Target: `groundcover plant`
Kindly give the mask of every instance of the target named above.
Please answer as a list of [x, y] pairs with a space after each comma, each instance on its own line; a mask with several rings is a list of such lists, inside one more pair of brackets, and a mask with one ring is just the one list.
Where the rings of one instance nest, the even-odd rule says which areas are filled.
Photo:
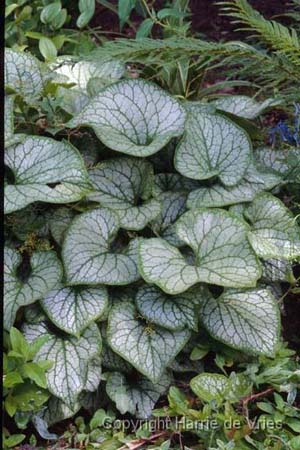
[[[109, 398], [122, 414], [128, 412], [139, 418], [148, 418], [161, 395], [167, 392], [177, 372], [188, 370], [199, 372], [199, 368], [192, 367], [188, 356], [195, 345], [205, 345], [207, 339], [249, 355], [274, 356], [281, 343], [277, 283], [292, 280], [292, 262], [300, 257], [300, 230], [294, 216], [276, 195], [280, 187], [299, 180], [299, 173], [293, 169], [299, 162], [299, 154], [280, 150], [270, 158], [261, 158], [262, 147], [253, 144], [243, 124], [243, 119], [255, 119], [271, 102], [260, 104], [245, 96], [229, 96], [216, 102], [184, 101], [173, 96], [152, 82], [126, 77], [125, 69], [119, 61], [74, 63], [67, 57], [50, 66], [43, 65], [31, 55], [6, 49], [6, 89], [5, 110], [6, 150], [5, 211], [6, 219], [4, 327], [9, 332], [12, 326], [20, 327], [28, 343], [45, 337], [32, 360], [37, 363], [47, 360], [53, 364], [46, 371], [46, 386], [51, 395], [45, 408], [27, 412], [27, 420], [50, 425], [75, 414], [82, 406], [88, 407], [100, 391], [99, 407]], [[192, 390], [218, 389], [217, 378], [192, 383]], [[32, 118], [42, 116], [44, 121], [32, 127]]]

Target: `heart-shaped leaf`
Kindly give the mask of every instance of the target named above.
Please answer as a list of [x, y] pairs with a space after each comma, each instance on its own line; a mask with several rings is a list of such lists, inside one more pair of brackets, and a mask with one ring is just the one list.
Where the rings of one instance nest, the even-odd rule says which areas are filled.
[[62, 275], [62, 267], [55, 253], [51, 251], [43, 252], [34, 252], [30, 260], [30, 267], [31, 271], [29, 276], [24, 280], [18, 276], [18, 270], [22, 262], [22, 258], [16, 250], [9, 248], [5, 248], [4, 255], [4, 285], [5, 289], [4, 294], [4, 328], [8, 330], [13, 326], [18, 309], [22, 306], [30, 304], [43, 297], [48, 291], [52, 289], [60, 282]]
[[89, 284], [93, 285], [98, 284], [123, 285], [136, 281], [139, 277], [136, 260], [137, 259], [136, 250], [138, 240], [132, 240], [127, 250], [122, 253], [113, 253], [111, 249], [111, 245], [115, 238], [119, 229], [119, 219], [115, 212], [103, 208], [82, 214], [74, 219], [71, 225], [66, 232], [62, 253], [66, 274], [69, 284]]
[[53, 65], [53, 70], [59, 75], [63, 77], [65, 82], [74, 84], [74, 90], [86, 91], [89, 81], [94, 78], [102, 79], [111, 82], [115, 81], [123, 76], [125, 69], [124, 64], [117, 60], [107, 61], [87, 61], [85, 60], [77, 61], [73, 58], [69, 56], [60, 56]]
[[235, 95], [233, 96], [224, 96], [212, 102], [214, 106], [218, 109], [235, 115], [247, 119], [253, 119], [258, 116], [268, 108], [276, 106], [282, 103], [278, 100], [270, 98], [260, 103], [250, 97], [242, 95]]
[[273, 296], [268, 289], [258, 289], [249, 291], [237, 291], [233, 290], [225, 291], [218, 299], [210, 297], [200, 305], [200, 317], [203, 323], [211, 335], [217, 339], [234, 348], [256, 354], [273, 355], [279, 338], [280, 326], [280, 318], [279, 309]]
[[115, 210], [119, 217], [121, 227], [131, 230], [139, 230], [143, 228], [161, 212], [161, 205], [159, 201], [151, 197], [153, 182], [153, 170], [152, 166], [149, 162], [142, 160], [130, 158], [120, 158], [103, 162], [94, 169], [90, 171], [90, 178], [95, 191], [89, 195], [89, 199], [99, 202], [101, 206]]
[[167, 144], [172, 137], [180, 136], [184, 132], [185, 111], [177, 101], [155, 85], [141, 80], [125, 80], [114, 84], [101, 91], [80, 114], [69, 122], [67, 126], [74, 127], [80, 125], [91, 126], [101, 141], [111, 149], [134, 156], [145, 157], [155, 153]]
[[35, 357], [35, 361], [44, 360], [48, 360], [53, 362], [53, 366], [46, 372], [48, 388], [51, 393], [63, 401], [71, 408], [75, 406], [79, 393], [84, 390], [86, 385], [89, 362], [94, 358], [100, 354], [102, 346], [101, 343], [101, 336], [98, 328], [95, 324], [91, 324], [83, 333], [79, 339], [67, 335], [63, 337], [59, 337], [52, 333], [42, 324], [31, 325], [24, 325], [24, 333], [27, 340], [31, 340], [42, 335], [47, 335], [48, 339], [39, 351]]
[[115, 402], [117, 408], [121, 414], [130, 413], [141, 419], [146, 419], [151, 416], [153, 408], [161, 395], [167, 391], [171, 381], [169, 376], [164, 373], [158, 382], [154, 384], [146, 378], [142, 377], [133, 383], [122, 374], [118, 372], [114, 372], [109, 375], [106, 385], [106, 391], [111, 400]]
[[191, 379], [190, 386], [194, 393], [202, 400], [206, 402], [216, 401], [217, 403], [221, 403], [227, 395], [230, 388], [230, 385], [227, 377], [221, 374], [209, 373], [203, 373]]
[[47, 407], [38, 414], [44, 419], [49, 427], [54, 424], [69, 418], [75, 415], [79, 410], [81, 406], [79, 402], [76, 402], [72, 408], [70, 407], [60, 399], [54, 396], [51, 396], [47, 404]]
[[300, 229], [297, 225], [296, 220], [292, 214], [279, 199], [267, 193], [263, 193], [258, 195], [247, 209], [245, 213], [247, 217], [251, 222], [254, 230], [248, 233], [249, 240], [256, 254], [262, 258], [267, 259], [271, 258], [292, 260], [300, 256]]
[[187, 204], [188, 208], [193, 209], [204, 207], [214, 207], [225, 206], [245, 202], [249, 202], [253, 200], [256, 194], [262, 191], [271, 189], [282, 182], [282, 178], [278, 175], [266, 172], [262, 172], [257, 170], [254, 165], [250, 165], [242, 181], [238, 185], [231, 187], [227, 187], [220, 184], [217, 184], [210, 187], [201, 187], [191, 192], [188, 197]]
[[228, 212], [221, 210], [210, 210], [202, 209], [186, 212], [177, 222], [176, 227], [178, 237], [187, 245], [193, 249], [195, 256], [194, 265], [189, 264], [183, 255], [177, 249], [161, 239], [145, 239], [141, 241], [139, 249], [139, 265], [142, 276], [149, 283], [154, 283], [167, 293], [176, 294], [183, 292], [197, 282], [203, 282], [231, 287], [252, 287], [256, 285], [256, 281], [261, 275], [261, 267], [247, 240], [247, 233], [249, 229], [247, 224]]
[[228, 186], [232, 186], [238, 183], [243, 177], [250, 162], [251, 143], [245, 131], [229, 119], [217, 114], [213, 114], [206, 112], [201, 108], [193, 107], [190, 111], [186, 126], [185, 134], [178, 146], [175, 153], [175, 167], [182, 175], [196, 180], [207, 179], [218, 176], [222, 183]]
[[41, 93], [47, 77], [47, 71], [44, 65], [28, 52], [18, 52], [8, 48], [5, 51], [5, 86], [24, 97], [25, 100], [30, 103], [34, 102]]
[[5, 163], [11, 170], [15, 178], [14, 184], [9, 184], [5, 186], [5, 212], [8, 213], [21, 209], [33, 202], [38, 201], [53, 203], [60, 203], [73, 202], [82, 198], [91, 188], [83, 161], [78, 151], [71, 145], [66, 142], [59, 142], [50, 138], [29, 136], [21, 143], [7, 149], [5, 153]]
[[96, 288], [78, 287], [63, 287], [50, 291], [41, 301], [41, 305], [48, 316], [53, 323], [64, 331], [78, 337], [88, 325], [103, 315], [108, 306], [108, 294], [106, 288], [100, 286]]
[[156, 326], [154, 328], [138, 317], [138, 313], [132, 303], [127, 302], [114, 306], [110, 312], [108, 322], [107, 337], [108, 343], [113, 350], [129, 362], [140, 372], [155, 383], [160, 379], [166, 368], [184, 346], [190, 337], [190, 331], [186, 329], [179, 331], [170, 331], [160, 327]]
[[157, 288], [153, 286], [144, 286], [138, 290], [135, 301], [140, 314], [148, 321], [170, 330], [180, 330], [186, 327], [197, 331], [198, 325], [198, 319], [195, 307], [198, 300], [203, 300], [204, 292], [199, 288], [188, 291], [180, 295], [175, 296], [168, 295]]

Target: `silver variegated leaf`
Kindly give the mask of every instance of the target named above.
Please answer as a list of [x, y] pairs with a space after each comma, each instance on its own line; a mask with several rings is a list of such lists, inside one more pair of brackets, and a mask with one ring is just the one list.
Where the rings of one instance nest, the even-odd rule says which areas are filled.
[[69, 418], [75, 415], [79, 410], [81, 406], [79, 402], [77, 402], [71, 407], [65, 403], [60, 399], [54, 396], [51, 396], [47, 404], [46, 408], [42, 411], [41, 416], [46, 422], [48, 426], [54, 425], [54, 424]]
[[57, 90], [56, 96], [60, 101], [60, 107], [73, 116], [78, 114], [87, 106], [91, 99], [87, 94], [80, 90], [71, 89], [60, 86]]
[[9, 184], [5, 186], [5, 212], [9, 213], [23, 208], [31, 203], [38, 201], [53, 203], [64, 203], [77, 201], [82, 198], [85, 194], [91, 190], [87, 172], [82, 159], [78, 152], [73, 146], [66, 142], [59, 142], [50, 138], [33, 136], [29, 136], [21, 143], [7, 149], [5, 153], [5, 163], [11, 170], [15, 178], [14, 184]]
[[95, 324], [91, 324], [83, 333], [79, 339], [72, 336], [59, 337], [50, 332], [44, 324], [29, 324], [24, 326], [24, 334], [26, 339], [30, 341], [39, 336], [47, 334], [48, 339], [35, 356], [35, 361], [44, 360], [53, 361], [53, 366], [46, 372], [48, 390], [54, 395], [64, 402], [69, 408], [74, 408], [76, 404], [78, 396], [86, 387], [89, 363], [100, 354], [102, 346], [101, 343], [101, 336], [98, 328]]
[[235, 115], [247, 119], [254, 119], [267, 109], [279, 105], [281, 102], [278, 100], [270, 98], [262, 102], [258, 102], [252, 98], [244, 95], [236, 95], [232, 96], [224, 96], [212, 102], [214, 106], [218, 109]]
[[111, 400], [115, 402], [117, 408], [122, 415], [128, 412], [141, 419], [146, 419], [150, 417], [153, 409], [160, 396], [166, 392], [170, 384], [171, 380], [167, 374], [163, 374], [159, 381], [154, 384], [146, 378], [142, 377], [133, 383], [122, 374], [118, 372], [113, 372], [108, 377], [106, 385], [106, 391]]
[[10, 95], [9, 96], [5, 96], [4, 107], [4, 135], [5, 147], [8, 147], [22, 141], [26, 135], [22, 134], [14, 134], [14, 96]]
[[282, 182], [282, 178], [278, 175], [269, 172], [263, 172], [256, 169], [254, 165], [250, 165], [242, 181], [238, 185], [231, 187], [224, 186], [220, 184], [217, 184], [210, 187], [201, 187], [191, 192], [188, 197], [187, 204], [188, 208], [193, 209], [204, 207], [217, 207], [252, 201], [257, 193], [262, 191], [271, 189]]
[[269, 282], [285, 281], [290, 282], [296, 282], [293, 273], [293, 269], [291, 261], [276, 259], [263, 260], [263, 271], [262, 275], [263, 279]]
[[208, 179], [217, 176], [225, 186], [232, 186], [238, 183], [244, 175], [250, 163], [251, 143], [246, 132], [229, 119], [220, 115], [207, 113], [195, 107], [189, 115], [184, 136], [176, 149], [174, 161], [176, 169], [183, 175], [189, 178], [197, 180]]
[[138, 371], [144, 375], [154, 383], [159, 381], [166, 368], [180, 351], [184, 346], [190, 337], [190, 331], [186, 329], [179, 331], [171, 331], [157, 326], [153, 327], [146, 323], [140, 318], [134, 305], [127, 302], [114, 306], [110, 312], [108, 321], [107, 336], [108, 343], [113, 350], [133, 365]]
[[195, 307], [195, 297], [202, 301], [205, 294], [201, 288], [193, 289], [176, 296], [167, 294], [154, 286], [145, 286], [140, 288], [139, 289], [135, 299], [137, 308], [143, 317], [150, 322], [170, 330], [179, 330], [187, 328], [197, 331], [198, 327], [198, 319]]
[[154, 283], [167, 293], [172, 294], [177, 294], [185, 291], [195, 283], [202, 282], [230, 287], [254, 287], [261, 274], [261, 266], [250, 245], [247, 240], [247, 235], [249, 228], [246, 223], [226, 211], [200, 209], [185, 213], [177, 222], [176, 227], [178, 238], [191, 248], [195, 255], [195, 264], [189, 264], [185, 257], [177, 249], [161, 239], [145, 239], [141, 241], [139, 249], [139, 265], [141, 274], [148, 283]]
[[266, 147], [258, 149], [255, 153], [256, 157], [260, 162], [260, 163], [266, 167], [274, 173], [281, 176], [288, 182], [295, 182], [300, 183], [300, 155], [298, 150], [293, 148], [285, 149], [275, 149]]
[[50, 291], [40, 302], [49, 319], [59, 328], [66, 332], [79, 337], [82, 332], [92, 322], [96, 320], [103, 315], [108, 307], [108, 294], [105, 287], [99, 286], [97, 287], [62, 287]]
[[184, 192], [188, 193], [189, 191], [194, 190], [200, 186], [198, 181], [183, 177], [182, 175], [175, 173], [160, 173], [156, 174], [154, 178], [153, 195], [159, 197], [162, 193], [167, 191], [176, 192]]
[[133, 369], [133, 368], [127, 361], [111, 350], [111, 349], [104, 341], [103, 343], [102, 360], [102, 364], [105, 369], [109, 371], [118, 371], [124, 373], [130, 373]]
[[8, 48], [5, 51], [5, 86], [24, 97], [25, 100], [29, 103], [34, 102], [40, 95], [43, 89], [47, 75], [48, 77], [47, 70], [43, 64], [28, 52], [18, 52]]
[[266, 289], [256, 289], [241, 291], [229, 290], [224, 292], [219, 298], [210, 297], [200, 305], [199, 315], [204, 325], [212, 336], [230, 346], [234, 348], [255, 354], [273, 355], [279, 339], [280, 327], [280, 317], [278, 305], [270, 291]]
[[138, 240], [131, 240], [129, 248], [121, 253], [113, 253], [110, 248], [116, 236], [120, 226], [119, 220], [117, 214], [109, 209], [100, 208], [83, 214], [75, 218], [66, 233], [62, 251], [62, 255], [67, 278], [69, 284], [87, 284], [96, 285], [100, 284], [119, 285], [123, 285], [131, 283], [139, 279], [139, 275], [137, 267], [137, 246]]
[[121, 81], [110, 86], [101, 91], [79, 115], [75, 117], [68, 123], [69, 128], [83, 125], [92, 127], [99, 138], [103, 143], [114, 150], [134, 156], [145, 157], [155, 153], [167, 144], [172, 137], [180, 136], [184, 132], [185, 112], [178, 102], [154, 84], [137, 79]]
[[230, 385], [227, 377], [221, 374], [211, 373], [203, 373], [193, 378], [190, 382], [190, 386], [193, 392], [202, 400], [206, 402], [216, 401], [217, 403], [221, 403], [226, 397], [230, 389]]
[[263, 193], [258, 195], [251, 204], [245, 211], [247, 218], [251, 221], [253, 230], [248, 233], [249, 240], [253, 248], [257, 255], [264, 259], [271, 259], [269, 258], [292, 260], [300, 256], [300, 229], [293, 215], [279, 199], [267, 193]]
[[90, 392], [94, 392], [97, 390], [102, 379], [102, 354], [101, 357], [97, 356], [90, 360], [88, 364], [87, 374], [86, 378], [86, 382], [84, 390]]
[[60, 245], [62, 245], [64, 238], [65, 233], [72, 221], [75, 216], [75, 212], [70, 208], [65, 207], [61, 207], [49, 213], [49, 220], [48, 218], [49, 223], [50, 231], [55, 241]]
[[90, 171], [90, 177], [94, 190], [89, 196], [90, 200], [99, 202], [101, 206], [109, 208], [117, 212], [120, 220], [120, 227], [131, 230], [142, 230], [149, 222], [157, 217], [161, 210], [161, 206], [160, 202], [151, 196], [153, 183], [153, 167], [148, 161], [131, 158], [120, 158], [103, 162], [94, 169]]
[[115, 81], [121, 78], [125, 71], [124, 64], [117, 60], [105, 61], [88, 61], [84, 60], [78, 61], [69, 56], [60, 56], [53, 66], [54, 72], [64, 78], [64, 81], [75, 85], [74, 90], [86, 91], [90, 80], [95, 77], [104, 80], [107, 84]]
[[30, 262], [31, 273], [27, 279], [23, 280], [18, 276], [18, 270], [22, 260], [20, 254], [15, 250], [11, 248], [5, 248], [4, 255], [4, 328], [8, 330], [12, 327], [15, 320], [18, 309], [22, 306], [28, 305], [43, 297], [48, 291], [52, 289], [60, 282], [62, 275], [62, 267], [55, 253], [51, 251], [43, 252], [34, 252], [31, 257]]

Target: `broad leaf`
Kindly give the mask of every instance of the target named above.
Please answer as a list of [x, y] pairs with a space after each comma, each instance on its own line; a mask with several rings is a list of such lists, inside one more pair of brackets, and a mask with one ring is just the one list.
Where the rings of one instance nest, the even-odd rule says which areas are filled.
[[133, 368], [127, 361], [111, 350], [109, 346], [104, 342], [103, 341], [102, 361], [103, 367], [109, 371], [118, 371], [124, 373], [130, 373], [133, 369]]
[[51, 233], [55, 241], [60, 245], [62, 245], [66, 231], [70, 225], [76, 213], [70, 208], [65, 207], [61, 207], [49, 213], [49, 225]]
[[238, 183], [243, 177], [250, 162], [251, 143], [245, 131], [230, 120], [217, 114], [211, 114], [199, 108], [194, 107], [188, 117], [185, 134], [178, 146], [175, 153], [175, 167], [182, 175], [195, 180], [207, 179], [218, 176], [222, 183], [228, 186], [232, 186]]
[[220, 184], [217, 184], [210, 187], [202, 187], [191, 192], [188, 197], [187, 206], [192, 209], [203, 207], [215, 207], [231, 205], [238, 203], [249, 202], [253, 200], [256, 194], [262, 191], [271, 189], [282, 182], [282, 178], [278, 175], [257, 170], [254, 165], [250, 165], [242, 181], [238, 185], [231, 187], [227, 187]]
[[30, 103], [34, 102], [40, 95], [44, 85], [47, 75], [43, 65], [33, 56], [27, 52], [17, 52], [8, 48], [5, 51], [5, 86], [24, 97], [25, 100]]
[[116, 404], [117, 409], [123, 414], [127, 412], [134, 415], [138, 418], [142, 419], [146, 419], [151, 416], [153, 408], [161, 395], [165, 393], [170, 384], [170, 377], [165, 374], [164, 373], [158, 382], [154, 384], [146, 378], [142, 377], [132, 384], [123, 374], [116, 372], [109, 375], [106, 385], [106, 391], [108, 395]]
[[282, 150], [276, 150], [272, 148], [261, 148], [256, 151], [256, 156], [259, 161], [266, 167], [276, 174], [280, 175], [288, 182], [294, 181], [298, 183], [300, 182], [300, 152], [296, 149], [291, 148]]
[[275, 259], [271, 259], [263, 261], [263, 271], [262, 276], [267, 282], [285, 281], [292, 283], [296, 282], [293, 273], [293, 269], [292, 264], [290, 261]]
[[102, 354], [101, 357], [97, 356], [90, 360], [88, 364], [88, 366], [86, 378], [86, 383], [84, 389], [86, 391], [91, 392], [95, 392], [98, 388], [102, 378]]
[[279, 338], [280, 326], [280, 322], [279, 309], [274, 298], [268, 289], [257, 289], [249, 291], [238, 291], [232, 290], [226, 291], [217, 299], [212, 297], [203, 302], [199, 312], [201, 320], [212, 336], [230, 346], [254, 354], [258, 354], [273, 355]]
[[235, 95], [233, 96], [224, 96], [212, 102], [214, 106], [218, 109], [235, 115], [247, 119], [254, 119], [262, 113], [268, 108], [276, 106], [282, 102], [275, 99], [268, 99], [260, 103], [250, 97], [242, 95]]
[[245, 213], [247, 217], [252, 223], [253, 231], [248, 233], [249, 240], [256, 254], [262, 258], [267, 259], [271, 258], [292, 260], [300, 256], [300, 229], [297, 225], [296, 220], [292, 214], [279, 199], [269, 194], [265, 193], [257, 196], [252, 203], [247, 209]]
[[123, 285], [136, 281], [139, 277], [136, 260], [136, 250], [137, 240], [132, 240], [127, 250], [122, 253], [113, 253], [111, 249], [111, 245], [115, 238], [120, 226], [118, 216], [113, 211], [106, 209], [96, 209], [92, 211], [82, 214], [74, 219], [71, 225], [66, 232], [62, 253], [67, 279], [70, 284], [89, 284], [93, 285], [98, 284]]
[[184, 132], [185, 112], [178, 102], [155, 85], [141, 80], [125, 80], [112, 85], [101, 91], [80, 114], [68, 123], [69, 128], [83, 125], [92, 127], [99, 138], [103, 143], [114, 150], [134, 156], [144, 157], [155, 153], [167, 144], [172, 137], [180, 136]]
[[25, 137], [25, 135], [21, 134], [14, 134], [14, 96], [10, 95], [11, 96], [5, 96], [4, 111], [4, 134], [5, 148], [15, 144], [22, 141]]
[[159, 198], [162, 204], [162, 210], [158, 217], [151, 223], [151, 226], [155, 233], [155, 234], [159, 235], [171, 244], [179, 247], [182, 243], [176, 235], [175, 224], [176, 220], [186, 211], [186, 200], [187, 196], [185, 192], [174, 192], [168, 191], [160, 194], [158, 198]]
[[221, 210], [209, 210], [202, 209], [186, 212], [177, 222], [176, 228], [178, 237], [187, 245], [192, 248], [195, 255], [195, 260], [193, 264], [189, 264], [183, 255], [177, 249], [161, 239], [145, 239], [141, 241], [139, 249], [139, 264], [141, 273], [146, 282], [156, 284], [167, 293], [176, 294], [183, 292], [197, 282], [203, 282], [231, 287], [254, 287], [261, 274], [261, 267], [247, 240], [247, 233], [249, 229], [247, 224], [228, 212]]
[[31, 271], [29, 276], [24, 280], [18, 276], [18, 270], [22, 262], [22, 258], [16, 250], [9, 248], [5, 248], [4, 259], [4, 327], [8, 330], [13, 326], [18, 309], [22, 306], [28, 305], [43, 297], [47, 292], [55, 287], [59, 282], [62, 276], [62, 269], [59, 261], [55, 253], [51, 251], [47, 252], [34, 252], [30, 260], [30, 267]]
[[53, 361], [53, 366], [46, 372], [48, 388], [51, 393], [63, 401], [71, 408], [75, 407], [77, 398], [80, 392], [85, 389], [87, 378], [89, 362], [101, 353], [101, 335], [96, 325], [92, 324], [87, 328], [79, 339], [70, 336], [60, 337], [53, 334], [40, 324], [35, 325], [25, 325], [24, 330], [25, 336], [29, 341], [34, 337], [45, 334], [49, 337], [47, 341], [38, 352], [35, 358], [36, 361], [43, 360]]
[[156, 174], [154, 178], [153, 195], [159, 197], [161, 193], [168, 191], [175, 192], [179, 192], [183, 193], [184, 192], [188, 193], [189, 191], [194, 190], [199, 186], [199, 181], [189, 179], [184, 177], [179, 174], [175, 173], [160, 173]]
[[103, 315], [108, 306], [108, 294], [106, 288], [100, 286], [96, 288], [78, 287], [63, 287], [50, 291], [41, 301], [41, 305], [48, 316], [53, 323], [64, 331], [78, 337], [88, 325]]
[[108, 321], [107, 338], [110, 347], [117, 353], [132, 364], [136, 369], [148, 378], [154, 383], [159, 381], [166, 368], [184, 346], [190, 337], [190, 332], [186, 330], [172, 332], [163, 328], [156, 326], [154, 328], [138, 317], [138, 314], [133, 304], [127, 302], [114, 306], [110, 312]]
[[89, 195], [88, 199], [99, 202], [101, 206], [115, 210], [120, 218], [120, 227], [131, 230], [141, 230], [161, 212], [161, 205], [158, 200], [151, 198], [152, 187], [153, 183], [153, 170], [152, 166], [149, 162], [142, 160], [130, 158], [120, 158], [103, 162], [94, 169], [90, 171], [90, 178], [95, 192]]
[[203, 373], [193, 378], [190, 382], [190, 386], [194, 393], [202, 400], [206, 402], [216, 401], [217, 403], [221, 403], [226, 397], [230, 388], [228, 378], [221, 374], [209, 373]]
[[196, 299], [203, 300], [204, 292], [199, 288], [191, 290], [177, 296], [168, 295], [157, 288], [153, 286], [144, 286], [139, 289], [136, 296], [136, 305], [141, 315], [150, 322], [170, 330], [178, 330], [186, 328], [197, 330], [198, 326], [198, 319], [196, 315], [195, 303]]
[[82, 198], [86, 193], [90, 191], [90, 186], [87, 173], [82, 159], [77, 150], [71, 145], [66, 142], [59, 142], [50, 138], [40, 137], [28, 137], [20, 144], [8, 148], [5, 154], [5, 163], [11, 170], [15, 178], [14, 184], [8, 184], [5, 188], [5, 210], [7, 214], [23, 208], [31, 203], [38, 201], [53, 203], [60, 203], [73, 202]]
[[57, 91], [56, 97], [60, 99], [60, 107], [73, 116], [79, 114], [88, 104], [91, 98], [87, 94], [82, 91], [74, 89], [65, 88], [60, 86]]
[[72, 408], [60, 399], [52, 395], [47, 404], [47, 407], [40, 413], [41, 417], [45, 420], [48, 425], [49, 426], [69, 418], [75, 415], [79, 410], [81, 406], [77, 401]]
[[63, 77], [65, 82], [72, 83], [75, 85], [73, 90], [86, 91], [89, 81], [95, 77], [111, 83], [111, 82], [115, 81], [123, 76], [125, 69], [124, 64], [117, 60], [107, 61], [75, 61], [71, 56], [60, 56], [53, 66], [54, 71], [58, 74]]

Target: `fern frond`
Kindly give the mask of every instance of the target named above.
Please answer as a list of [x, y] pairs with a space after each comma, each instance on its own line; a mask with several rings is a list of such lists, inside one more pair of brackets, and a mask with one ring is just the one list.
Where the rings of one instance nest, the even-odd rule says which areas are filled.
[[249, 31], [255, 31], [262, 42], [279, 54], [284, 56], [288, 61], [296, 66], [300, 66], [300, 40], [296, 32], [293, 28], [289, 28], [273, 20], [267, 20], [257, 11], [250, 6], [247, 0], [231, 0], [217, 3], [222, 6], [224, 14], [237, 19], [234, 23], [240, 23], [244, 25], [242, 29]]

